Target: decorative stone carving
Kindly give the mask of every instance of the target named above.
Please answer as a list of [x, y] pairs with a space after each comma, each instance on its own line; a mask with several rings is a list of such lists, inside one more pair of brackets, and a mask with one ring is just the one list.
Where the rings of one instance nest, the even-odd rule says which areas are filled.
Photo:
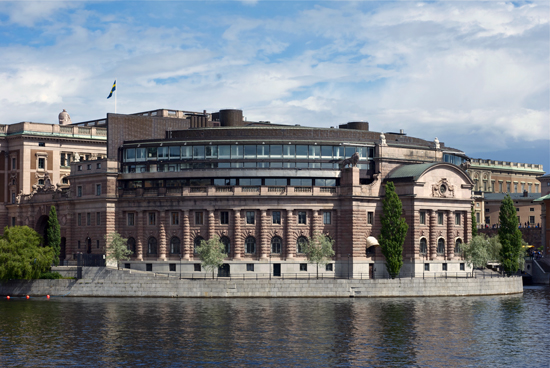
[[464, 170], [466, 171], [467, 170], [471, 167], [471, 165], [470, 161], [463, 161], [465, 162], [461, 163], [460, 167]]
[[78, 152], [74, 152], [73, 154], [74, 162], [80, 162], [80, 156]]
[[353, 167], [357, 167], [357, 164], [360, 158], [358, 153], [356, 151], [351, 157], [341, 161], [339, 164], [341, 169], [345, 168], [347, 166]]
[[454, 186], [449, 183], [446, 178], [442, 178], [440, 181], [435, 184], [432, 185], [432, 197], [449, 198], [453, 198], [455, 195], [454, 190]]
[[381, 133], [380, 136], [380, 140], [379, 142], [380, 146], [387, 146], [386, 138], [384, 133]]
[[58, 117], [60, 126], [61, 125], [67, 125], [72, 123], [71, 119], [69, 115], [64, 108], [63, 110]]
[[437, 137], [434, 139], [435, 149], [439, 150], [440, 148], [440, 143]]

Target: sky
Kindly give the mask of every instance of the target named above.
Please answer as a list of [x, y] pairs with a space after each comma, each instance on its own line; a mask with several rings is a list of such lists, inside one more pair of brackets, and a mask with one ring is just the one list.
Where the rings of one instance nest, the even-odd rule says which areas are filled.
[[117, 80], [117, 113], [132, 113], [163, 108], [169, 109], [213, 112], [226, 108], [241, 108], [248, 120], [307, 126], [330, 127], [352, 121], [369, 121], [371, 131], [395, 132], [403, 129], [407, 135], [432, 140], [436, 137], [448, 146], [462, 150], [470, 157], [540, 164], [550, 173], [550, 1], [505, 2], [501, 1], [72, 1], [20, 1], [0, 1], [0, 125], [26, 121], [56, 123], [59, 112], [66, 108], [74, 122], [103, 118], [115, 110], [114, 99], [107, 99], [113, 80]]

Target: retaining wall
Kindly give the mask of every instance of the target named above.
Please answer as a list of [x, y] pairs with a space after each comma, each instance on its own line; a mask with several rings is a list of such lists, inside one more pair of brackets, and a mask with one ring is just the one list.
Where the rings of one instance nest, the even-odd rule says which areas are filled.
[[21, 296], [41, 296], [45, 295], [75, 297], [177, 297], [200, 298], [210, 297], [215, 298], [238, 297], [414, 297], [437, 296], [471, 296], [522, 293], [523, 289], [521, 277], [497, 278], [489, 278], [447, 279], [443, 278], [429, 279], [414, 278], [410, 279], [393, 279], [359, 280], [355, 279], [293, 280], [205, 280], [181, 280], [174, 278], [155, 276], [154, 274], [103, 268], [85, 268], [83, 274], [84, 278], [79, 280], [37, 280], [27, 281], [19, 280], [0, 283], [0, 295]]

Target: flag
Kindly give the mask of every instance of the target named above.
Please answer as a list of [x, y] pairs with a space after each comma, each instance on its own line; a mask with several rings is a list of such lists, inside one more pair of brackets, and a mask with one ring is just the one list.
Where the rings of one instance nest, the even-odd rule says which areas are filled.
[[111, 96], [112, 98], [112, 96], [116, 89], [116, 80], [115, 80], [109, 95], [107, 98], [108, 100]]

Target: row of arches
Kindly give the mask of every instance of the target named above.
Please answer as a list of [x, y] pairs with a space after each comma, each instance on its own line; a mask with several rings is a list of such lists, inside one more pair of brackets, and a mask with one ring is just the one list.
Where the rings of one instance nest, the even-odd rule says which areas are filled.
[[[422, 256], [423, 255], [427, 254], [428, 248], [427, 239], [423, 237], [420, 240], [419, 248], [419, 252]], [[443, 238], [439, 238], [437, 242], [437, 246], [436, 251], [438, 255], [443, 255], [445, 252], [445, 239]], [[461, 251], [462, 241], [459, 237], [455, 241], [454, 253], [458, 255]]]
[[[182, 254], [181, 239], [174, 235], [170, 240], [169, 245], [169, 254]], [[257, 245], [256, 238], [252, 236], [248, 236], [244, 241], [245, 254], [255, 254], [257, 250]], [[271, 254], [281, 254], [283, 251], [283, 239], [279, 236], [275, 236], [271, 238]], [[146, 254], [153, 255], [158, 255], [158, 240], [152, 236], [147, 239]], [[308, 239], [304, 236], [297, 237], [296, 246], [297, 253], [305, 253], [305, 247], [308, 243]], [[224, 236], [220, 238], [220, 242], [224, 245], [226, 255], [231, 253], [231, 242], [228, 236]], [[127, 246], [129, 250], [136, 254], [136, 241], [134, 237], [129, 237], [127, 241]], [[194, 250], [196, 254], [196, 248], [200, 246], [201, 242], [205, 240], [202, 236], [198, 236], [193, 240]]]

